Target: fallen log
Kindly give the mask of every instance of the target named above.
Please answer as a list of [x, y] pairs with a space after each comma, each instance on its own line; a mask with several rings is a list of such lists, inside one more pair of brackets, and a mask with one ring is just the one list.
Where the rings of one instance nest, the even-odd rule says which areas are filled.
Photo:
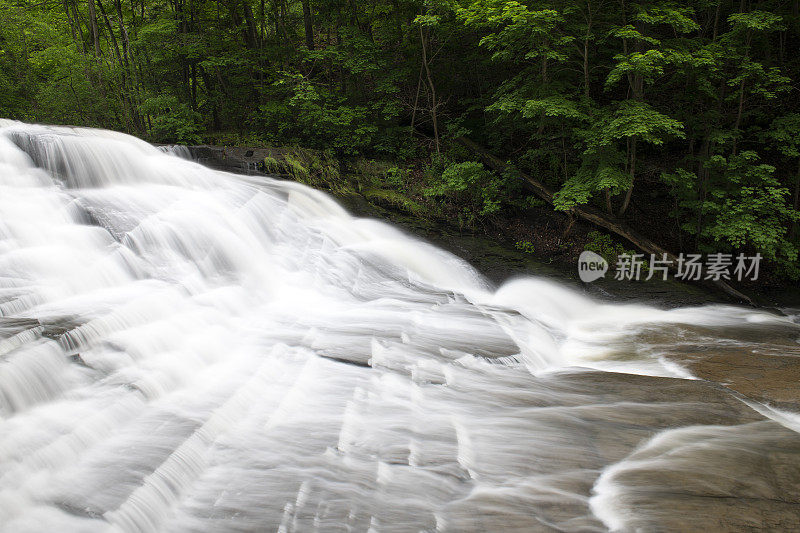
[[[664, 256], [671, 262], [670, 270], [677, 272], [677, 256], [663, 248], [654, 242], [631, 229], [620, 220], [612, 217], [589, 205], [571, 207], [571, 213], [576, 216], [623, 238], [645, 253], [654, 254], [660, 258]], [[510, 168], [507, 163], [491, 153], [486, 149], [466, 137], [459, 137], [454, 139], [460, 144], [478, 155], [487, 166], [498, 172], [502, 172]], [[527, 174], [517, 170], [517, 174], [523, 179], [528, 189], [541, 199], [553, 205], [554, 192], [545, 185]], [[704, 284], [708, 285], [722, 292], [738, 301], [754, 305], [751, 299], [722, 280], [704, 280]]]

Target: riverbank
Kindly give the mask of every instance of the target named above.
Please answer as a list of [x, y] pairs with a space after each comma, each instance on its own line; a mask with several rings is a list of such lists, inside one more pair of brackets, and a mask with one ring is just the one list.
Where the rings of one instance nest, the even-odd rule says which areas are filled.
[[[597, 230], [577, 220], [571, 225], [569, 239], [564, 239], [563, 232], [566, 217], [546, 207], [529, 210], [528, 219], [506, 220], [476, 228], [463, 228], [424, 209], [420, 204], [412, 205], [396, 196], [376, 194], [374, 189], [358, 190], [359, 176], [337, 174], [335, 182], [331, 182], [331, 176], [318, 176], [314, 180], [308, 171], [295, 176], [290, 169], [304, 165], [295, 149], [223, 147], [190, 147], [192, 157], [205, 164], [230, 171], [252, 174], [276, 175], [281, 178], [302, 181], [326, 190], [354, 215], [387, 221], [418, 237], [449, 251], [467, 261], [495, 284], [528, 274], [551, 279], [601, 301], [617, 303], [640, 303], [664, 309], [698, 305], [735, 303], [728, 296], [704, 286], [672, 280], [616, 281], [611, 275], [590, 283], [581, 282], [577, 274], [577, 257], [583, 249], [591, 247], [590, 235]], [[712, 331], [686, 326], [675, 326], [665, 330], [647, 330], [631, 339], [631, 346], [649, 346], [697, 378], [749, 401], [765, 404], [795, 412], [800, 411], [800, 347], [793, 328], [776, 329], [770, 337], [771, 351], [758, 350], [765, 332], [757, 327], [753, 327], [753, 338], [748, 338], [747, 330]], [[800, 292], [796, 287], [766, 286], [758, 293], [751, 289], [747, 294], [758, 304], [779, 313], [791, 313], [793, 307], [800, 307]], [[723, 344], [707, 345], [706, 339], [727, 334], [730, 346]], [[317, 156], [316, 171], [322, 173], [321, 157]], [[523, 237], [530, 246], [522, 247], [518, 244]]]
[[[704, 285], [668, 280], [616, 281], [610, 273], [605, 278], [586, 284], [577, 277], [578, 254], [587, 249], [607, 255], [622, 251], [633, 252], [629, 244], [620, 242], [597, 228], [554, 211], [548, 206], [532, 206], [519, 215], [498, 215], [471, 225], [460, 224], [445, 211], [432, 208], [421, 199], [398, 190], [398, 185], [385, 187], [387, 167], [390, 173], [397, 171], [386, 163], [372, 162], [344, 163], [333, 159], [322, 152], [291, 147], [231, 147], [201, 145], [187, 147], [192, 158], [209, 166], [234, 172], [261, 174], [299, 181], [329, 192], [354, 214], [388, 221], [467, 260], [495, 284], [521, 275], [536, 275], [558, 280], [594, 297], [618, 301], [643, 302], [661, 307], [670, 307], [716, 303], [736, 303], [730, 297]], [[790, 284], [767, 283], [763, 285], [751, 284], [741, 289], [758, 305], [777, 308], [800, 307], [800, 288]]]

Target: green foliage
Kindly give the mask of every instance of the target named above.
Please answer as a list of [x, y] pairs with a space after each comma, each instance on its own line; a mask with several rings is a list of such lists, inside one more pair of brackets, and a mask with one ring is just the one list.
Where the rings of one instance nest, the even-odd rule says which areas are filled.
[[581, 122], [590, 120], [586, 113], [582, 111], [577, 103], [568, 99], [561, 95], [555, 95], [540, 99], [533, 99], [525, 101], [521, 109], [523, 118], [534, 118], [543, 115], [549, 117], [557, 117], [561, 119], [573, 120]]
[[[618, 257], [622, 255], [632, 255], [638, 252], [628, 249], [623, 245], [616, 241], [608, 234], [597, 231], [591, 231], [588, 235], [588, 240], [583, 249], [596, 253], [605, 259], [612, 269], [617, 263]], [[649, 268], [649, 262], [645, 260], [642, 263], [642, 271], [647, 271]]]
[[263, 167], [265, 171], [269, 173], [280, 174], [283, 172], [284, 168], [283, 164], [272, 156], [266, 156], [263, 161]]
[[652, 25], [664, 25], [668, 26], [678, 33], [687, 34], [701, 29], [701, 26], [694, 20], [695, 14], [691, 7], [677, 7], [673, 5], [665, 4], [652, 6], [647, 10], [640, 11], [635, 17], [640, 22]]
[[593, 157], [586, 157], [584, 163], [570, 179], [566, 180], [563, 186], [554, 196], [554, 207], [558, 210], [566, 211], [575, 206], [588, 203], [596, 192], [607, 190], [612, 194], [616, 194], [628, 188], [631, 182], [630, 175], [621, 170], [622, 157], [621, 153], [612, 150], [593, 153]]
[[283, 103], [271, 102], [260, 107], [263, 114], [261, 120], [265, 126], [276, 130], [282, 138], [293, 141], [303, 139], [307, 145], [318, 148], [330, 148], [344, 154], [356, 154], [371, 144], [378, 128], [368, 120], [369, 112], [368, 106], [347, 106], [342, 96], [318, 86], [299, 74], [286, 73], [273, 85], [284, 98]]
[[515, 245], [516, 248], [521, 251], [530, 254], [535, 254], [535, 246], [530, 241], [522, 240], [516, 242]]
[[386, 174], [386, 184], [399, 189], [403, 189], [407, 180], [407, 171], [396, 166], [394, 166], [387, 169]]
[[397, 191], [384, 189], [366, 189], [363, 194], [367, 199], [377, 204], [407, 213], [413, 215], [422, 217], [427, 215], [427, 210], [420, 203]]
[[309, 169], [305, 166], [304, 162], [294, 154], [288, 153], [284, 155], [284, 167], [293, 178], [301, 182], [308, 182], [310, 175]]
[[146, 99], [140, 106], [140, 112], [151, 117], [151, 135], [156, 142], [187, 144], [197, 144], [202, 142], [201, 133], [202, 129], [201, 124], [202, 117], [196, 112], [192, 110], [185, 104], [180, 103], [175, 96], [160, 95]]
[[664, 144], [665, 140], [670, 137], [685, 138], [683, 131], [684, 126], [681, 122], [659, 112], [647, 103], [630, 100], [626, 100], [620, 104], [614, 112], [599, 119], [590, 135], [586, 136], [589, 151], [597, 150], [623, 139], [635, 137], [656, 146]]
[[298, 181], [310, 185], [335, 190], [339, 190], [342, 186], [338, 161], [326, 152], [300, 148], [271, 152], [263, 161], [263, 167], [266, 172], [289, 176]]
[[703, 209], [714, 217], [714, 222], [705, 230], [714, 241], [728, 244], [733, 248], [751, 247], [763, 253], [769, 260], [793, 262], [797, 260], [797, 248], [786, 240], [787, 222], [798, 220], [800, 215], [786, 203], [789, 192], [774, 176], [775, 167], [760, 162], [757, 153], [747, 150], [738, 155], [727, 158], [715, 156], [705, 165], [715, 174], [723, 174], [727, 183], [720, 187], [704, 202]]
[[471, 223], [476, 217], [489, 215], [498, 212], [501, 205], [501, 183], [495, 176], [488, 172], [482, 163], [471, 161], [456, 163], [447, 162], [441, 173], [429, 170], [430, 185], [424, 192], [425, 196], [446, 198], [456, 203], [465, 205], [463, 212], [465, 219]]
[[628, 100], [621, 103], [613, 113], [604, 112], [598, 113], [590, 129], [580, 132], [587, 146], [582, 156], [581, 165], [572, 176], [565, 180], [561, 189], [555, 194], [554, 205], [558, 210], [567, 210], [575, 206], [589, 202], [597, 191], [608, 191], [612, 195], [616, 195], [632, 186], [632, 175], [625, 170], [626, 158], [620, 142], [635, 138], [656, 146], [663, 145], [667, 139], [684, 137], [682, 123], [659, 112], [646, 103]]
[[776, 31], [783, 28], [781, 15], [776, 14], [759, 10], [755, 10], [745, 13], [736, 13], [729, 16], [728, 20], [735, 31], [745, 30], [748, 31], [756, 30], [761, 31]]
[[702, 225], [688, 217], [683, 227], [686, 232], [700, 236], [704, 251], [716, 251], [755, 250], [778, 265], [784, 272], [792, 277], [797, 277], [799, 273], [797, 268], [798, 248], [788, 235], [790, 224], [800, 219], [800, 215], [788, 202], [789, 192], [775, 176], [775, 167], [761, 162], [758, 155], [751, 150], [727, 158], [719, 155], [712, 157], [703, 165], [708, 172], [708, 193], [704, 195], [698, 194], [697, 174], [681, 169], [672, 174], [664, 174], [663, 179], [674, 187], [681, 200], [680, 206], [692, 212], [699, 212]]
[[768, 139], [774, 143], [773, 148], [778, 150], [784, 156], [791, 158], [796, 158], [800, 157], [800, 113], [791, 113], [774, 119], [767, 133]]

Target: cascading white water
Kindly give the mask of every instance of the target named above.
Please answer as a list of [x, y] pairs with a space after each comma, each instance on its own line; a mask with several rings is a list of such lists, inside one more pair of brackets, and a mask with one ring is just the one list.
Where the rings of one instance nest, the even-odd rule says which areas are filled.
[[[378, 221], [353, 218], [324, 193], [290, 182], [213, 171], [116, 132], [0, 122], [0, 531], [530, 531], [652, 528], [669, 517], [701, 516], [702, 503], [719, 494], [768, 501], [792, 484], [758, 479], [759, 446], [776, 445], [793, 460], [800, 456], [795, 433], [779, 421], [767, 419], [726, 390], [697, 380], [667, 357], [661, 343], [641, 341], [649, 333], [768, 328], [772, 337], [800, 339], [799, 327], [788, 318], [733, 306], [664, 310], [643, 306], [599, 303], [549, 281], [528, 277], [495, 288], [464, 261]], [[674, 494], [677, 475], [706, 481], [682, 503], [660, 504], [662, 493]], [[736, 489], [728, 482], [743, 467], [755, 478]], [[698, 334], [674, 343], [704, 342]]]

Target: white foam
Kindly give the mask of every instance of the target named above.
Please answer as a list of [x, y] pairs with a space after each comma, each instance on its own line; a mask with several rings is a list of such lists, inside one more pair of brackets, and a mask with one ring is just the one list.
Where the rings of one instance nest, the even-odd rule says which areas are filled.
[[[476, 497], [493, 517], [557, 495], [584, 501], [565, 477], [539, 493], [533, 487], [535, 456], [562, 458], [583, 453], [565, 426], [580, 433], [583, 394], [551, 387], [546, 374], [574, 367], [687, 378], [692, 376], [654, 350], [636, 350], [631, 340], [645, 327], [674, 325], [799, 327], [784, 317], [728, 306], [670, 310], [598, 302], [548, 280], [529, 278], [505, 283], [497, 291], [467, 262], [384, 223], [354, 218], [327, 195], [295, 183], [216, 172], [119, 133], [0, 121], [0, 332], [0, 531], [107, 530], [110, 524], [119, 531], [259, 529], [333, 529], [429, 530], [445, 523], [457, 528], [476, 511], [465, 502]], [[615, 490], [603, 475], [599, 494]]]

